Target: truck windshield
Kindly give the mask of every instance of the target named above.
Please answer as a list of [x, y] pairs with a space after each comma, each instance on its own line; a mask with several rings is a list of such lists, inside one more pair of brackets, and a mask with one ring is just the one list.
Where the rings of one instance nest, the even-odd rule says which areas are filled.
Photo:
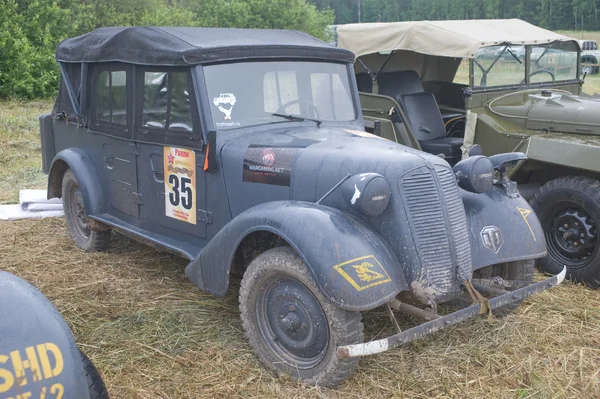
[[577, 78], [577, 45], [573, 42], [557, 42], [548, 44], [525, 46], [505, 45], [485, 47], [477, 51], [473, 63], [474, 87], [487, 87], [524, 85], [526, 81], [525, 55], [528, 48], [530, 52], [529, 65], [529, 80], [530, 84], [541, 83], [554, 83], [560, 81], [573, 80]]
[[350, 83], [350, 79], [346, 65], [327, 62], [279, 61], [266, 61], [264, 62], [245, 62], [213, 65], [204, 67], [204, 73], [212, 117], [217, 130], [223, 130], [273, 123], [283, 123], [292, 121], [335, 122], [352, 121], [357, 118]]

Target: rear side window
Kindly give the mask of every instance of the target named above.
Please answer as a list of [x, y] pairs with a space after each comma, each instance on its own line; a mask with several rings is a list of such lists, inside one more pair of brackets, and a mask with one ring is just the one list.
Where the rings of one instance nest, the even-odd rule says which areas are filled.
[[139, 84], [136, 99], [136, 106], [139, 117], [139, 123], [136, 128], [136, 138], [143, 141], [165, 144], [172, 144], [192, 146], [200, 144], [201, 135], [198, 126], [198, 116], [191, 77], [188, 69], [174, 68], [153, 69], [141, 69], [136, 73]]
[[142, 113], [142, 123], [144, 127], [192, 132], [193, 121], [190, 104], [190, 90], [186, 72], [145, 72], [144, 77], [144, 101]]
[[95, 93], [95, 113], [96, 121], [105, 123], [125, 126], [127, 123], [127, 71], [104, 70], [97, 75]]

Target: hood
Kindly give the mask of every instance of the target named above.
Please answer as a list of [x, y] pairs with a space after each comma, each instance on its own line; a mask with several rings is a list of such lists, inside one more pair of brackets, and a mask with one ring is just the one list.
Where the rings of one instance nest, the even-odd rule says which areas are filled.
[[598, 116], [600, 112], [600, 101], [592, 98], [587, 98], [560, 91], [543, 90], [543, 91], [514, 93], [491, 101], [488, 106], [493, 113], [504, 118], [523, 120], [527, 129], [557, 132], [589, 134], [600, 135], [600, 120]]
[[[396, 143], [362, 131], [339, 128], [312, 128], [301, 127], [273, 130], [271, 125], [268, 131], [241, 132], [228, 137], [221, 150], [221, 162], [225, 176], [231, 209], [233, 217], [252, 206], [264, 202], [267, 197], [269, 201], [290, 199], [313, 202], [322, 196], [345, 176], [361, 173], [378, 173], [391, 180], [419, 166], [428, 165], [432, 168], [436, 165], [450, 166], [443, 159]], [[233, 185], [228, 182], [240, 182]]]

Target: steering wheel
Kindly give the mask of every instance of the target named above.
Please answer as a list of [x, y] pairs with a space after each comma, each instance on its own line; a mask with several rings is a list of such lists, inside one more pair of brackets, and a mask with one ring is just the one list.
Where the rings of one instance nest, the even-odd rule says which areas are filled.
[[315, 118], [319, 120], [319, 116], [317, 107], [311, 102], [307, 100], [302, 99], [298, 99], [286, 103], [280, 106], [275, 112], [276, 113], [284, 113], [285, 109], [292, 105], [299, 104], [305, 104], [309, 105], [312, 109], [314, 113]]
[[[556, 81], [555, 76], [550, 70], [544, 69], [540, 69], [529, 74], [529, 78], [530, 78], [535, 75], [543, 73], [549, 74], [551, 76], [553, 85]], [[525, 83], [525, 79], [523, 79], [520, 84], [521, 84]]]

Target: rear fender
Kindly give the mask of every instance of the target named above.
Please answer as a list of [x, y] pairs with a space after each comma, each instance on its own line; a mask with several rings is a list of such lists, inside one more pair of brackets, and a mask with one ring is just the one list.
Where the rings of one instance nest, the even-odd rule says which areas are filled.
[[461, 190], [461, 194], [466, 211], [469, 228], [473, 270], [499, 263], [530, 259], [536, 259], [546, 255], [546, 245], [543, 231], [537, 217], [526, 200], [520, 196], [513, 198], [508, 197], [503, 187], [495, 186], [491, 191], [481, 194], [476, 194]]
[[67, 169], [71, 169], [75, 175], [82, 194], [86, 211], [88, 215], [98, 214], [106, 211], [107, 203], [96, 169], [91, 159], [83, 150], [76, 148], [69, 148], [61, 151], [55, 156], [50, 167], [48, 182], [48, 198], [60, 198], [62, 195], [62, 182], [63, 176]]
[[363, 311], [382, 305], [400, 292], [408, 289], [399, 261], [387, 244], [380, 236], [359, 220], [336, 209], [308, 202], [292, 201], [278, 201], [258, 205], [241, 213], [224, 227], [186, 268], [186, 275], [201, 289], [222, 297], [227, 291], [231, 267], [236, 250], [244, 238], [253, 232], [264, 231], [275, 234], [291, 246], [304, 261], [321, 291], [331, 302], [343, 309]]

